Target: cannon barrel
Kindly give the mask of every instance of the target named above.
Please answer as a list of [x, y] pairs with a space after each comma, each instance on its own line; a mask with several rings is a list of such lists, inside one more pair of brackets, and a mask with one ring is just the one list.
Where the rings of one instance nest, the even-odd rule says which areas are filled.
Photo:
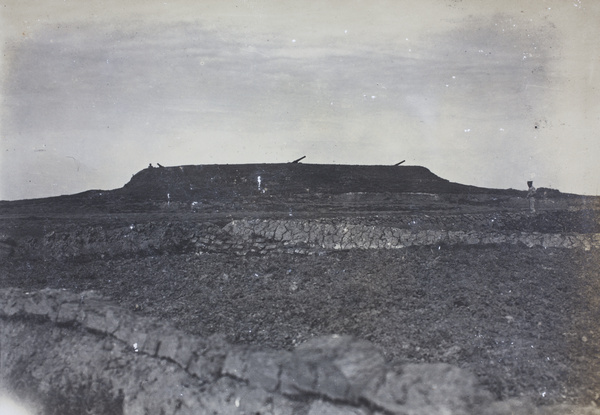
[[403, 160], [399, 162], [394, 165], [394, 166], [398, 166], [405, 162], [407, 160]]
[[298, 163], [305, 158], [307, 157], [305, 156], [303, 156], [291, 162], [293, 164]]

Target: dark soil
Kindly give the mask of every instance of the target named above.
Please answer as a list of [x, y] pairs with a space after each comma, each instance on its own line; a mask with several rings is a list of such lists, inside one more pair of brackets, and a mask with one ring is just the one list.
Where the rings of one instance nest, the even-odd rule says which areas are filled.
[[313, 336], [332, 333], [353, 335], [381, 345], [391, 363], [398, 364], [409, 362], [448, 362], [473, 371], [487, 388], [501, 398], [528, 395], [541, 403], [597, 401], [600, 388], [600, 350], [598, 293], [600, 274], [594, 253], [572, 250], [501, 246], [481, 247], [454, 246], [435, 249], [424, 247], [393, 251], [363, 250], [324, 253], [320, 255], [273, 255], [240, 257], [223, 254], [171, 255], [81, 263], [36, 261], [2, 264], [3, 285], [35, 289], [47, 287], [79, 291], [94, 289], [130, 309], [172, 321], [181, 329], [205, 336], [221, 332], [233, 343], [250, 343], [288, 349]]
[[[484, 386], [501, 399], [526, 396], [540, 405], [557, 403], [600, 404], [600, 273], [598, 250], [528, 247], [520, 245], [462, 245], [338, 251], [317, 250], [307, 254], [277, 252], [241, 255], [225, 252], [199, 252], [182, 245], [170, 251], [150, 249], [121, 257], [99, 256], [52, 258], [10, 254], [54, 229], [84, 229], [88, 226], [122, 226], [152, 222], [159, 228], [167, 228], [174, 218], [220, 227], [234, 217], [285, 217], [292, 206], [294, 217], [353, 217], [361, 224], [377, 216], [377, 222], [394, 222], [399, 214], [409, 214], [424, 220], [457, 213], [472, 212], [507, 216], [503, 228], [535, 232], [598, 233], [597, 209], [572, 197], [547, 200], [537, 216], [510, 219], [506, 212], [526, 210], [526, 200], [510, 192], [468, 193], [468, 187], [445, 187], [427, 175], [443, 197], [410, 197], [381, 188], [377, 193], [362, 195], [342, 194], [332, 199], [326, 194], [303, 196], [278, 194], [273, 200], [253, 193], [231, 205], [222, 194], [204, 200], [200, 210], [190, 214], [192, 200], [183, 193], [177, 206], [175, 201], [140, 200], [144, 186], [135, 182], [135, 199], [123, 199], [127, 187], [104, 204], [93, 204], [99, 193], [80, 195], [77, 203], [66, 201], [78, 214], [72, 216], [56, 214], [67, 209], [62, 198], [2, 205], [5, 257], [0, 264], [0, 286], [30, 289], [64, 288], [77, 292], [94, 289], [129, 309], [171, 321], [182, 330], [204, 336], [222, 332], [230, 342], [289, 349], [311, 337], [324, 334], [349, 334], [379, 344], [391, 364], [400, 365], [410, 362], [447, 362], [473, 371]], [[130, 210], [120, 216], [110, 211], [120, 201]], [[85, 214], [85, 204], [96, 207]], [[165, 209], [176, 209], [165, 218]], [[457, 226], [468, 231], [468, 224]], [[158, 169], [143, 174], [155, 174]]]

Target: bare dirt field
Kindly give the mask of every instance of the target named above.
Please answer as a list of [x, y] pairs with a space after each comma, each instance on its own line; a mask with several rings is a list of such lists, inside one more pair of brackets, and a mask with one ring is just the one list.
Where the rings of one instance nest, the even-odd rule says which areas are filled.
[[75, 294], [92, 290], [135, 315], [155, 318], [182, 332], [201, 337], [221, 336], [227, 344], [290, 351], [308, 340], [334, 334], [367, 340], [380, 349], [388, 367], [400, 372], [409, 364], [446, 363], [473, 374], [481, 388], [495, 401], [526, 400], [538, 408], [564, 404], [592, 407], [600, 403], [600, 231], [598, 198], [565, 195], [548, 189], [538, 189], [537, 213], [529, 213], [525, 192], [474, 188], [448, 182], [419, 167], [348, 169], [299, 165], [256, 165], [149, 169], [139, 172], [125, 188], [106, 192], [96, 191], [68, 197], [0, 203], [0, 289], [18, 288], [32, 293], [46, 288], [65, 289]]

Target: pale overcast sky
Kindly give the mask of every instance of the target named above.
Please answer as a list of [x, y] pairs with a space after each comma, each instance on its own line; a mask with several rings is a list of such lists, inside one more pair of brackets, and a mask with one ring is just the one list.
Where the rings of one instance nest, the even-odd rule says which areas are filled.
[[134, 0], [0, 0], [0, 29], [2, 53], [0, 76], [0, 200], [40, 197], [120, 187], [151, 162], [165, 165], [287, 162], [306, 154], [306, 163], [391, 164], [406, 159], [406, 164], [422, 165], [450, 181], [486, 187], [526, 189], [526, 181], [572, 193], [600, 195], [600, 2], [593, 0], [420, 0], [321, 1], [237, 0]]

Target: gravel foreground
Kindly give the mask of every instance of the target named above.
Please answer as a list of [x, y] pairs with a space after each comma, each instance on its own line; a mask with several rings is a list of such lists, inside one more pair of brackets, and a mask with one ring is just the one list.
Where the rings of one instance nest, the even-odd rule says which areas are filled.
[[229, 344], [220, 336], [201, 337], [174, 329], [160, 320], [139, 316], [115, 306], [91, 290], [76, 294], [63, 290], [45, 289], [28, 293], [17, 289], [0, 290], [0, 318], [3, 348], [0, 386], [9, 385], [9, 392], [24, 401], [30, 414], [136, 414], [153, 413], [176, 414], [344, 414], [367, 415], [402, 414], [445, 414], [522, 415], [582, 414], [595, 415], [600, 413], [594, 406], [557, 405], [535, 406], [530, 398], [498, 400], [480, 385], [473, 374], [454, 365], [442, 363], [405, 364], [395, 368], [388, 364], [382, 352], [370, 342], [339, 335], [319, 336], [302, 343], [289, 352], [267, 348]]
[[[114, 259], [83, 262], [69, 261], [6, 261], [2, 264], [3, 286], [19, 287], [32, 292], [49, 287], [67, 289], [76, 294], [92, 289], [135, 315], [153, 317], [183, 332], [204, 338], [219, 334], [229, 344], [289, 351], [313, 338], [326, 335], [347, 335], [372, 342], [379, 349], [389, 369], [401, 372], [408, 363], [445, 363], [474, 375], [473, 381], [497, 401], [524, 400], [537, 407], [567, 403], [588, 406], [598, 402], [600, 364], [598, 286], [597, 250], [532, 247], [502, 244], [482, 247], [463, 245], [414, 247], [396, 250], [319, 251], [313, 254], [290, 254], [272, 253], [242, 256], [223, 253], [201, 253]], [[77, 340], [68, 335], [69, 341], [61, 347], [73, 347]]]

